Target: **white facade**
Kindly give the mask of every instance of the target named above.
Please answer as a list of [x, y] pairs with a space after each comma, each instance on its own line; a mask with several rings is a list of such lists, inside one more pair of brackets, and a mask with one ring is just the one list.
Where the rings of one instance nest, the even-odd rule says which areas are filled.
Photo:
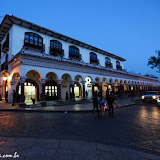
[[[1, 86], [1, 96], [4, 97], [6, 90], [6, 85], [3, 77], [7, 77], [8, 101], [12, 102], [12, 96], [13, 90], [16, 90], [18, 85], [26, 82], [31, 84], [36, 88], [35, 90], [36, 97], [41, 100], [40, 96], [41, 94], [43, 98], [44, 91], [43, 90], [43, 82], [45, 85], [45, 95], [47, 88], [47, 82], [53, 82], [52, 86], [48, 86], [49, 93], [54, 91], [58, 97], [58, 99], [66, 99], [66, 92], [68, 91], [70, 97], [75, 97], [72, 93], [74, 88], [74, 93], [76, 97], [86, 97], [85, 92], [88, 91], [88, 97], [92, 97], [97, 85], [97, 90], [102, 91], [102, 94], [104, 97], [109, 85], [113, 86], [112, 90], [116, 92], [119, 90], [117, 86], [123, 86], [123, 92], [132, 90], [134, 88], [135, 91], [146, 90], [150, 87], [159, 87], [159, 81], [153, 78], [127, 73], [124, 69], [124, 59], [112, 54], [73, 39], [38, 26], [31, 23], [12, 16], [7, 15], [1, 25], [0, 30], [3, 34], [0, 41], [1, 45], [1, 76], [0, 80]], [[26, 46], [24, 42], [26, 32], [31, 32], [42, 37], [45, 48], [43, 51], [32, 47]], [[50, 55], [50, 40], [56, 40], [62, 44], [62, 50], [64, 50], [64, 55], [58, 56]], [[74, 57], [70, 57], [69, 52], [69, 46], [74, 46], [78, 48], [81, 55], [81, 59], [75, 59]], [[90, 52], [94, 52], [97, 56], [99, 63], [90, 63]], [[9, 32], [9, 45], [7, 51], [4, 49], [3, 45], [5, 42]], [[113, 67], [107, 67], [105, 61], [106, 57], [110, 58]], [[4, 69], [3, 65], [6, 61], [6, 57], [8, 54], [8, 63], [9, 61], [8, 69]], [[116, 66], [116, 61], [119, 61], [120, 65], [120, 71]], [[6, 28], [7, 24], [9, 24], [8, 30], [2, 28]], [[54, 87], [53, 91], [49, 90], [50, 87]], [[20, 81], [24, 78], [24, 82]], [[95, 84], [95, 87], [91, 87]]]

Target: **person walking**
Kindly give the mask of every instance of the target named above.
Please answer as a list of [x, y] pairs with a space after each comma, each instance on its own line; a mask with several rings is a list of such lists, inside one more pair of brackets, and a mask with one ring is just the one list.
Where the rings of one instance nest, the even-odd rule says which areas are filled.
[[86, 90], [85, 94], [86, 92], [86, 98], [88, 98], [88, 91]]
[[106, 108], [107, 103], [105, 99], [104, 98], [100, 98], [99, 102], [101, 111], [101, 116], [104, 116], [105, 110], [107, 107]]
[[96, 114], [96, 110], [97, 112], [98, 119], [100, 117], [99, 112], [98, 106], [99, 102], [98, 100], [97, 93], [95, 93], [95, 95], [93, 99], [93, 115], [95, 118]]
[[107, 99], [109, 110], [109, 116], [112, 116], [113, 118], [114, 114], [114, 108], [113, 104], [115, 100], [115, 96], [114, 96], [113, 92], [110, 92], [110, 95], [108, 95], [108, 99]]
[[12, 106], [14, 106], [14, 102], [16, 102], [16, 93], [14, 89], [13, 92], [12, 96], [13, 96]]
[[68, 101], [68, 91], [66, 91], [66, 101]]

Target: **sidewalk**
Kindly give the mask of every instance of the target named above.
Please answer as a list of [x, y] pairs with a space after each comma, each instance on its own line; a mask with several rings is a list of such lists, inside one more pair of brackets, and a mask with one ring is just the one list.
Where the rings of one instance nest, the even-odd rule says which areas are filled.
[[[13, 107], [10, 103], [6, 103], [2, 102], [0, 104], [0, 111], [14, 111], [37, 112], [91, 112], [93, 110], [93, 106], [91, 98], [90, 100], [83, 100], [77, 104], [74, 103], [76, 102], [65, 102], [59, 103], [55, 102], [52, 106], [40, 107], [32, 106], [24, 108], [20, 108], [18, 105], [14, 106]], [[133, 101], [129, 96], [129, 98], [125, 98], [116, 100], [119, 106], [119, 107], [115, 109], [117, 109], [134, 105], [136, 105], [140, 99], [140, 97], [134, 97]]]
[[0, 155], [3, 160], [2, 156], [11, 155], [16, 157], [14, 158], [10, 158], [8, 159], [30, 160], [159, 160], [160, 158], [160, 157], [155, 155], [143, 152], [130, 149], [128, 149], [120, 147], [101, 144], [94, 142], [66, 140], [45, 139], [29, 138], [17, 138], [1, 137], [0, 140]]

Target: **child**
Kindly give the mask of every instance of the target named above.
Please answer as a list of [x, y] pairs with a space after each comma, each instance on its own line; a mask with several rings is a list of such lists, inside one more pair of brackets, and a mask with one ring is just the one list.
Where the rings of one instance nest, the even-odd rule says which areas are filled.
[[107, 102], [105, 101], [106, 100], [101, 98], [100, 101], [100, 106], [102, 113], [102, 117], [104, 114], [105, 110], [107, 107], [106, 106]]

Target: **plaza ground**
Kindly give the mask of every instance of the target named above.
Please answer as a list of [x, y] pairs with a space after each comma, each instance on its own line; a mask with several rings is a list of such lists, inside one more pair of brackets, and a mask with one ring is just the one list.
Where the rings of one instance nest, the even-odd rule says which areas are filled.
[[139, 104], [115, 110], [115, 117], [109, 117], [107, 111], [103, 117], [99, 119], [92, 116], [92, 112], [58, 113], [54, 112], [48, 113], [9, 112], [0, 112], [0, 122], [1, 126], [0, 130], [1, 144], [0, 153], [12, 153], [17, 152], [20, 156], [21, 159], [47, 159], [61, 159], [63, 160], [92, 159], [100, 160], [105, 159], [145, 159], [149, 160], [154, 159], [160, 159], [160, 130], [159, 126], [160, 122], [160, 109], [156, 104], [152, 104], [137, 102]]

